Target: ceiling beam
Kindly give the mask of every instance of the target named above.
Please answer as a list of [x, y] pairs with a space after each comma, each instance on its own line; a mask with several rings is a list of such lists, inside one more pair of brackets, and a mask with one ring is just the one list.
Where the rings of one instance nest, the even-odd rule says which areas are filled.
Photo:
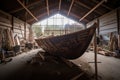
[[59, 12], [61, 9], [61, 0], [59, 0]]
[[[46, 9], [44, 12], [40, 14], [35, 14], [38, 16], [36, 16], [38, 19], [44, 16], [47, 16], [48, 12], [47, 14]], [[53, 7], [53, 9], [49, 11], [51, 12], [49, 13], [54, 13], [52, 12], [57, 13], [58, 12], [58, 8], [57, 11], [55, 11], [53, 10], [57, 8], [54, 6], [55, 5], [57, 4], [53, 4], [52, 8]], [[27, 22], [31, 22], [35, 19], [31, 18], [27, 20]], [[35, 12], [38, 11], [37, 9]], [[49, 14], [49, 16], [50, 16], [50, 15]]]
[[69, 12], [68, 10], [67, 16], [69, 16], [70, 12], [74, 2], [74, 0], [72, 0], [71, 4], [69, 8]]
[[26, 6], [19, 0], [17, 0], [22, 7], [33, 17], [37, 22], [39, 20], [32, 14], [30, 10], [26, 8]]
[[[46, 11], [45, 13], [41, 14], [38, 16], [36, 17], [39, 18], [43, 16], [47, 15]], [[35, 19], [30, 19], [28, 20], [27, 21], [27, 22], [31, 22]]]
[[[102, 4], [101, 6], [102, 6], [109, 10], [113, 10], [113, 8], [111, 8], [106, 5]], [[92, 0], [93, 2], [98, 3], [99, 3], [99, 1], [93, 0]]]
[[[30, 4], [25, 7], [28, 8], [37, 4], [41, 2], [41, 0], [39, 1], [37, 1]], [[25, 9], [22, 7], [20, 8], [19, 8], [9, 12], [10, 13], [15, 13], [19, 11]]]
[[[74, 18], [80, 19], [81, 17], [75, 13], [71, 12], [70, 15], [76, 17]], [[63, 12], [67, 13], [67, 10], [65, 9], [64, 8]], [[90, 21], [88, 19], [83, 19], [88, 22]]]
[[88, 12], [78, 21], [81, 21], [91, 13], [102, 4], [104, 4], [102, 3], [106, 1], [107, 0], [103, 0], [100, 2]]
[[[75, 2], [80, 5], [90, 10], [92, 8], [88, 6], [87, 5], [82, 3], [82, 2], [76, 0]], [[94, 10], [94, 12], [100, 15], [103, 15], [103, 13], [99, 12], [96, 10]]]
[[47, 13], [49, 17], [49, 4], [48, 0], [46, 0], [47, 9]]
[[[38, 19], [39, 18], [45, 15], [45, 14], [47, 14], [47, 11], [46, 11], [46, 6], [40, 9], [40, 8], [36, 8], [36, 9], [35, 8], [33, 12], [35, 12], [34, 14], [36, 14], [36, 18]], [[57, 12], [56, 13], [58, 12], [58, 9], [57, 9], [58, 4], [55, 4], [53, 3], [51, 6], [52, 7], [52, 10], [50, 10], [50, 14], [53, 11], [53, 9], [57, 9]], [[30, 22], [33, 21], [35, 19], [31, 18], [30, 17], [27, 19], [27, 22]], [[36, 13], [36, 12], [38, 12]], [[38, 11], [39, 11], [39, 12]]]

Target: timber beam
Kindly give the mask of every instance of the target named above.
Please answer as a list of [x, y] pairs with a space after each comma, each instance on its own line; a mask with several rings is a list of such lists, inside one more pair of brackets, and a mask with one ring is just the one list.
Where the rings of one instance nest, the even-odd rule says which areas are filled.
[[47, 9], [47, 13], [49, 17], [49, 4], [48, 0], [46, 0]]
[[39, 20], [32, 14], [30, 10], [26, 8], [26, 6], [19, 0], [17, 0], [22, 7], [33, 17], [37, 22]]
[[72, 0], [71, 4], [69, 8], [69, 10], [67, 14], [68, 17], [69, 15], [71, 10], [74, 2], [74, 0]]
[[102, 4], [107, 0], [103, 0], [100, 2], [88, 12], [78, 21], [81, 21], [91, 13]]

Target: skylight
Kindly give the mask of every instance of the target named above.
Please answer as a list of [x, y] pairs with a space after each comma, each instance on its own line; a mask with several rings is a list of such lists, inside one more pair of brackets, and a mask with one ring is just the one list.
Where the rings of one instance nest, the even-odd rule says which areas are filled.
[[74, 24], [75, 23], [81, 25], [77, 22], [75, 22], [75, 21], [68, 18], [60, 14], [56, 14], [56, 15], [49, 17], [49, 18], [39, 22], [38, 22], [33, 25], [61, 25], [70, 24]]
[[45, 36], [50, 36], [54, 34], [54, 36], [66, 34], [78, 31], [83, 29], [85, 27], [83, 25], [75, 21], [64, 16], [60, 14], [56, 14], [56, 15], [50, 17], [42, 21], [38, 22], [34, 24], [33, 25], [32, 27], [34, 32], [34, 36], [38, 38], [38, 37]]

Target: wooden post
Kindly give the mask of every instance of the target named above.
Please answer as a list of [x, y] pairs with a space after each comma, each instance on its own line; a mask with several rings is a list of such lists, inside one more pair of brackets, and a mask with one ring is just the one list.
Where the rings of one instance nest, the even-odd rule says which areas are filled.
[[120, 8], [118, 8], [117, 11], [117, 25], [118, 37], [118, 46], [120, 50]]
[[99, 37], [100, 29], [99, 22], [99, 18], [97, 18], [97, 34]]
[[26, 40], [26, 21], [24, 24], [24, 40]]
[[13, 32], [14, 30], [14, 19], [13, 15], [11, 21], [12, 28], [11, 28]]
[[120, 51], [120, 35], [118, 35], [118, 45]]
[[[27, 22], [27, 14], [29, 13], [25, 12], [25, 17], [24, 30], [24, 40], [26, 40], [26, 28], [27, 24], [26, 26]], [[24, 1], [24, 5], [26, 6], [27, 5], [27, 1]]]
[[[96, 36], [96, 32], [95, 30], [94, 39], [94, 52], [95, 56], [94, 54], [95, 66], [95, 80], [98, 80], [98, 74], [97, 61], [97, 45]], [[97, 24], [97, 26], [98, 26], [98, 25]]]

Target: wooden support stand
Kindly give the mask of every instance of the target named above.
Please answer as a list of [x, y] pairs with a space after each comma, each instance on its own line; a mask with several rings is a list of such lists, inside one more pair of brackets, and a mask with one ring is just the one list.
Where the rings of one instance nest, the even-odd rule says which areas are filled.
[[97, 61], [97, 44], [96, 37], [96, 33], [95, 31], [94, 38], [94, 53], [95, 53], [94, 57], [95, 61], [95, 80], [98, 80], [98, 74]]
[[120, 35], [118, 35], [118, 45], [120, 51]]

